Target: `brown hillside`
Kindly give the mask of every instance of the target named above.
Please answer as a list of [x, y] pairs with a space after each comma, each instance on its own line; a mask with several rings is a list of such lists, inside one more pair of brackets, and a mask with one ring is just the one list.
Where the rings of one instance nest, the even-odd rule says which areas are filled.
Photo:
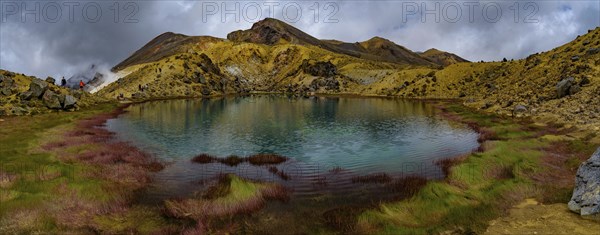
[[463, 58], [462, 58], [455, 54], [443, 51], [438, 50], [434, 48], [432, 48], [420, 54], [423, 57], [437, 64], [441, 65], [445, 67], [453, 64], [465, 62], [469, 62], [469, 61]]
[[130, 66], [159, 60], [168, 56], [184, 52], [188, 50], [192, 44], [203, 44], [211, 42], [217, 42], [223, 40], [218, 38], [206, 36], [190, 36], [168, 32], [160, 35], [153, 39], [122, 62], [113, 67], [112, 71], [118, 71]]

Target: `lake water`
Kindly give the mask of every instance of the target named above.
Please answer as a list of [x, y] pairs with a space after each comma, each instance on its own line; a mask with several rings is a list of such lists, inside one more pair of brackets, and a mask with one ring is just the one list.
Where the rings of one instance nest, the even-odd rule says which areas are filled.
[[[277, 182], [293, 189], [295, 197], [314, 197], [325, 194], [334, 194], [347, 196], [356, 195], [364, 196], [378, 191], [372, 186], [353, 183], [352, 177], [381, 173], [397, 176], [415, 174], [428, 178], [442, 178], [442, 171], [434, 164], [436, 160], [468, 153], [478, 147], [477, 133], [463, 125], [446, 121], [437, 114], [438, 110], [430, 103], [399, 99], [326, 97], [294, 99], [273, 95], [227, 98], [206, 100], [198, 99], [154, 101], [130, 106], [125, 114], [108, 121], [107, 128], [116, 133], [119, 139], [126, 141], [170, 163], [164, 170], [156, 174], [153, 185], [149, 188], [144, 200], [157, 203], [167, 198], [184, 197], [203, 189], [206, 182], [221, 173], [235, 173], [243, 177], [256, 180]], [[191, 163], [190, 158], [202, 153], [206, 153], [220, 157], [235, 155], [243, 156], [260, 153], [275, 153], [289, 157], [289, 161], [275, 166], [291, 177], [287, 181], [269, 172], [266, 167], [253, 166], [246, 163], [233, 167], [217, 163], [205, 164]]]

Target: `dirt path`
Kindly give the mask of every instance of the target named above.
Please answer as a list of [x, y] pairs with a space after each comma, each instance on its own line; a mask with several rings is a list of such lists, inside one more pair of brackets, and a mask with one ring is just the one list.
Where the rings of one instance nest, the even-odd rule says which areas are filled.
[[600, 222], [583, 219], [576, 214], [569, 211], [566, 204], [561, 203], [548, 205], [543, 205], [532, 199], [528, 199], [511, 209], [509, 215], [492, 221], [485, 234], [493, 235], [498, 234], [589, 234], [600, 235]]

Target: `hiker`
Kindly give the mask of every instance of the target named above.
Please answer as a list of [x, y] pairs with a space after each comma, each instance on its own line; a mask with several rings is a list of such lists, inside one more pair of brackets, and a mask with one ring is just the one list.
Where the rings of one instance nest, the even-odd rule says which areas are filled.
[[85, 85], [85, 84], [81, 79], [79, 85], [81, 90], [83, 90], [83, 89]]
[[143, 91], [142, 85], [140, 84], [138, 84], [138, 89], [139, 91]]
[[61, 80], [61, 86], [64, 87], [65, 87], [67, 82], [66, 81], [64, 77], [64, 75]]

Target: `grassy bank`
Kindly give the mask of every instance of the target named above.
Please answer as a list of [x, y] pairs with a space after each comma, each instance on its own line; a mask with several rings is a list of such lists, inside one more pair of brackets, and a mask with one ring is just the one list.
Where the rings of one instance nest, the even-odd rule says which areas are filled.
[[[117, 116], [120, 111], [116, 104], [102, 104], [91, 110], [5, 118], [0, 125], [0, 233], [104, 233], [115, 234], [130, 233], [231, 232], [238, 232], [244, 214], [253, 213], [262, 208], [271, 200], [286, 200], [288, 195], [280, 185], [249, 181], [232, 175], [223, 176], [215, 186], [201, 192], [200, 197], [168, 200], [164, 207], [136, 205], [137, 191], [148, 185], [151, 172], [162, 169], [162, 165], [143, 152], [124, 143], [116, 142], [111, 133], [99, 127], [108, 119]], [[408, 199], [383, 203], [377, 208], [365, 209], [364, 205], [324, 213], [321, 219], [334, 226], [314, 229], [321, 232], [398, 233], [421, 234], [447, 232], [485, 232], [490, 220], [501, 217], [514, 205], [526, 198], [533, 198], [542, 203], [568, 202], [572, 191], [575, 172], [580, 162], [588, 158], [597, 146], [597, 137], [579, 130], [575, 127], [555, 124], [538, 124], [525, 119], [508, 119], [476, 112], [457, 104], [442, 103], [443, 115], [450, 120], [465, 123], [480, 133], [481, 148], [470, 155], [437, 162], [447, 174], [446, 179], [427, 182], [417, 178], [400, 182], [398, 193], [406, 195]], [[199, 163], [219, 162], [235, 165], [244, 160], [257, 165], [282, 163], [285, 158], [268, 155], [259, 155], [246, 158], [219, 158], [203, 155], [194, 160]], [[352, 179], [357, 182], [389, 182], [391, 178], [381, 173]], [[406, 193], [406, 188], [415, 188], [414, 192]], [[276, 169], [268, 169], [274, 174], [279, 173]]]
[[446, 231], [483, 233], [489, 221], [502, 215], [513, 205], [527, 198], [535, 198], [542, 203], [567, 202], [572, 191], [575, 172], [579, 163], [589, 157], [597, 146], [589, 141], [570, 137], [570, 133], [577, 132], [576, 128], [553, 125], [543, 125], [524, 120], [501, 119], [493, 115], [474, 112], [460, 105], [451, 105], [444, 110], [447, 117], [467, 124], [481, 133], [480, 140], [482, 146], [480, 150], [456, 161], [446, 161], [446, 169], [449, 174], [445, 180], [430, 182], [412, 198], [398, 202], [382, 204], [378, 209], [365, 212], [358, 219], [360, 232], [380, 232], [394, 234], [404, 233], [417, 234], [437, 233]]
[[46, 233], [60, 233], [73, 232], [78, 233], [101, 232], [107, 233], [144, 232], [154, 231], [164, 225], [164, 221], [154, 209], [132, 206], [132, 201], [136, 189], [144, 186], [145, 182], [134, 178], [127, 172], [135, 172], [143, 176], [142, 168], [134, 166], [131, 162], [93, 162], [88, 160], [100, 155], [107, 156], [107, 145], [110, 133], [100, 131], [95, 125], [104, 122], [110, 113], [118, 107], [115, 103], [98, 105], [94, 108], [75, 112], [65, 112], [19, 117], [9, 117], [0, 122], [0, 206], [0, 233], [4, 234], [41, 232]]

